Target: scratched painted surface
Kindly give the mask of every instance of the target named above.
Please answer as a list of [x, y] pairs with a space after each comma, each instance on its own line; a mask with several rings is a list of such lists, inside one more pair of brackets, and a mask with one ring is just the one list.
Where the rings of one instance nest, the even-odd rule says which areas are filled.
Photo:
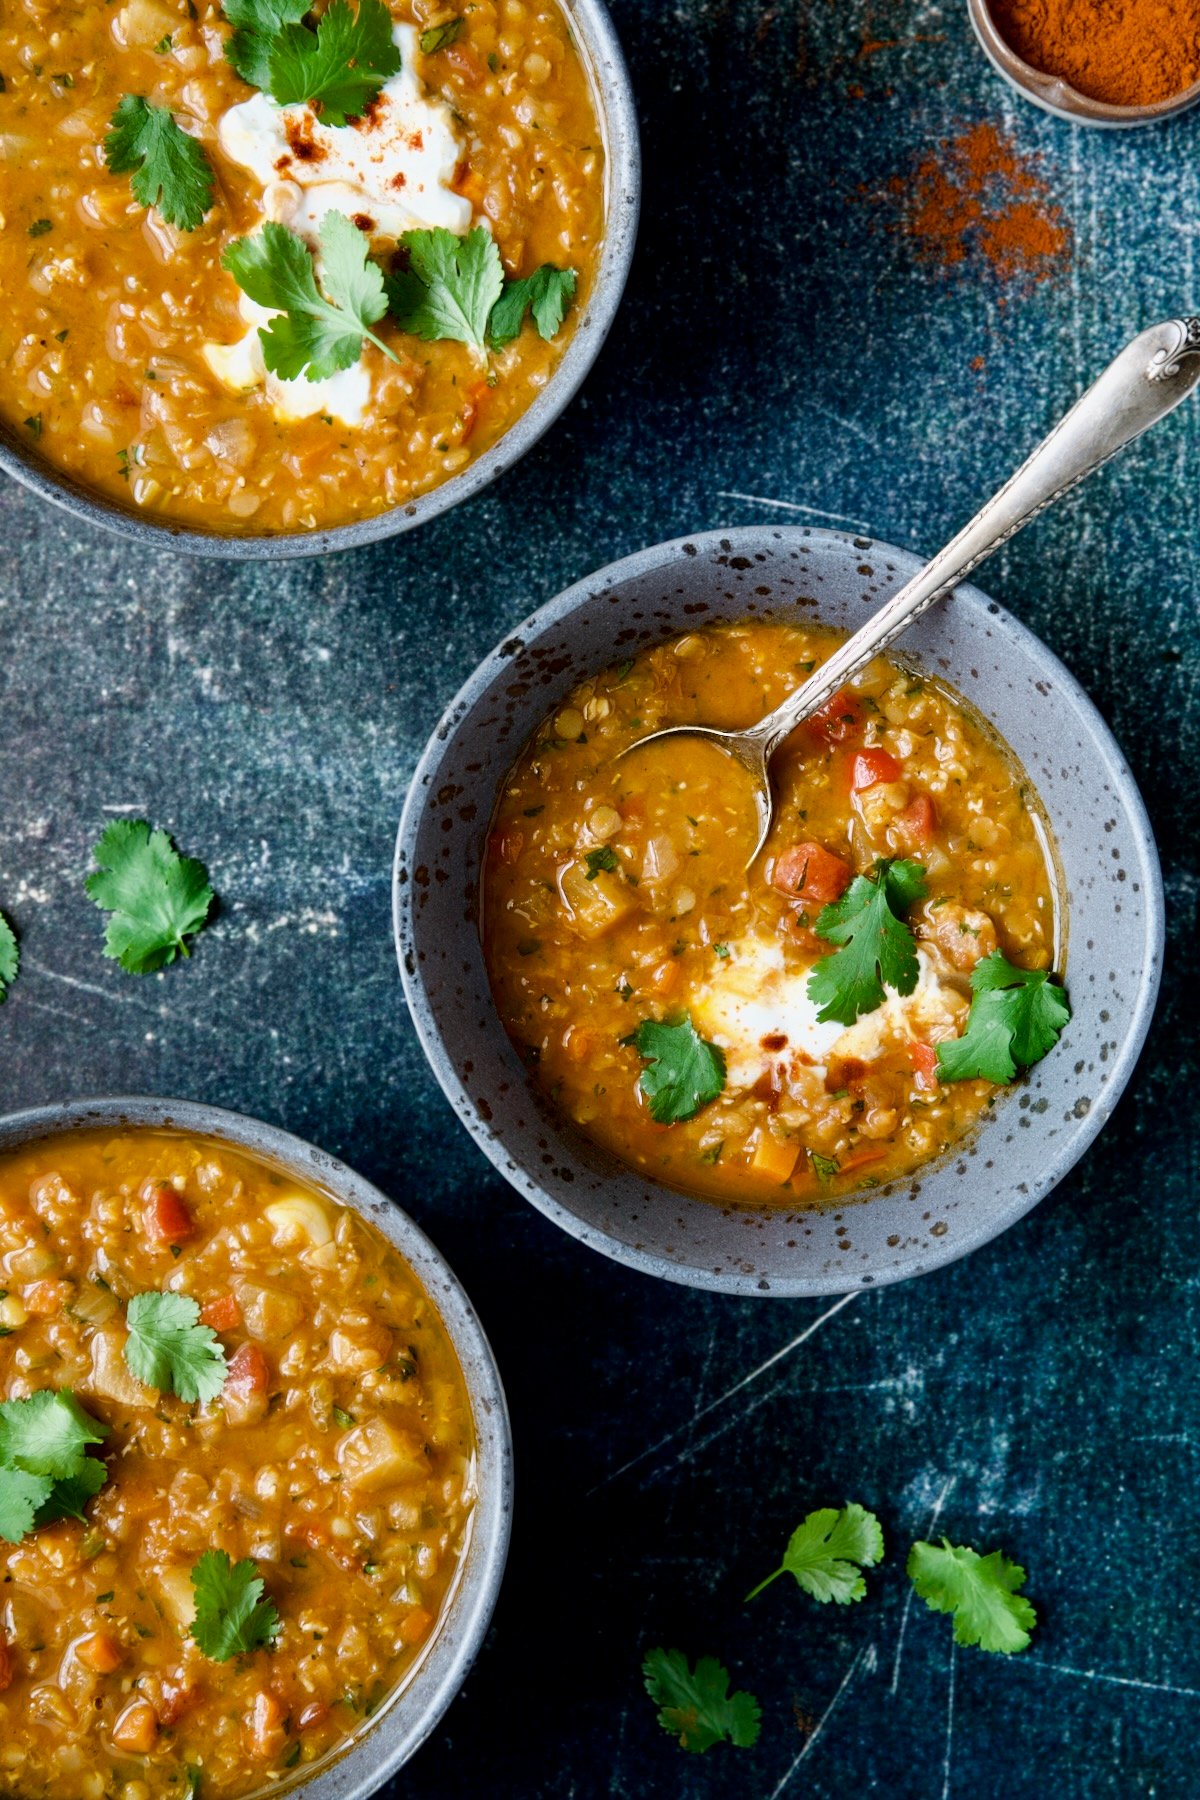
[[[520, 1473], [514, 1554], [492, 1635], [463, 1696], [390, 1794], [418, 1797], [859, 1796], [1025, 1800], [1194, 1795], [1200, 1732], [1200, 1633], [1195, 1626], [1198, 1312], [1196, 1230], [1194, 983], [1200, 411], [1179, 417], [997, 558], [984, 582], [1063, 654], [1112, 722], [1142, 782], [1163, 850], [1172, 931], [1163, 999], [1147, 1054], [1111, 1126], [1084, 1165], [1031, 1218], [981, 1254], [924, 1281], [830, 1306], [741, 1303], [650, 1283], [581, 1250], [516, 1201], [454, 1127], [406, 1024], [389, 938], [388, 857], [406, 782], [440, 705], [510, 621], [599, 562], [670, 534], [761, 517], [853, 523], [904, 545], [934, 547], [978, 502], [1127, 334], [1194, 304], [1200, 117], [1154, 133], [1084, 134], [1020, 105], [981, 62], [960, 6], [830, 0], [621, 2], [618, 11], [644, 118], [648, 179], [642, 244], [627, 306], [583, 399], [520, 469], [472, 506], [405, 541], [342, 559], [265, 573], [150, 556], [70, 527], [10, 485], [0, 495], [0, 901], [23, 934], [24, 973], [0, 1017], [0, 1106], [90, 1091], [183, 1093], [269, 1117], [348, 1157], [418, 1215], [460, 1270], [494, 1339], [511, 1393]], [[981, 117], [1000, 120], [1041, 170], [1074, 235], [1065, 269], [1030, 292], [919, 262], [882, 193], [940, 140]], [[190, 965], [138, 982], [105, 965], [82, 879], [104, 818], [128, 807], [166, 823], [209, 864], [224, 905]], [[1042, 1623], [1034, 1649], [1012, 1661], [952, 1649], [948, 1622], [906, 1602], [905, 1547], [935, 1524], [962, 1541], [1004, 1546], [1025, 1564]], [[656, 1727], [636, 1674], [641, 1651], [658, 1641], [721, 1656], [765, 1706], [758, 1750], [685, 1757]], [[880, 1512], [891, 1552], [860, 1607], [819, 1609], [780, 1582], [747, 1609], [741, 1601], [807, 1508], [852, 1496]]]

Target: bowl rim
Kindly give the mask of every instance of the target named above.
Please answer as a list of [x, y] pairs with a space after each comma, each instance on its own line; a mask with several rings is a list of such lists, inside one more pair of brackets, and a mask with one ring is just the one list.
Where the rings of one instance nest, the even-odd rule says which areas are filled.
[[1025, 98], [1049, 114], [1069, 122], [1100, 128], [1119, 129], [1153, 124], [1185, 112], [1200, 102], [1200, 81], [1155, 103], [1124, 105], [1095, 99], [1081, 92], [1063, 78], [1046, 73], [1028, 62], [1008, 43], [995, 20], [989, 0], [968, 0], [968, 15], [978, 41], [997, 72]]
[[[366, 1800], [388, 1776], [396, 1772], [431, 1734], [464, 1683], [487, 1632], [502, 1583], [510, 1543], [513, 1479], [513, 1434], [497, 1361], [469, 1297], [441, 1252], [405, 1210], [340, 1159], [284, 1129], [248, 1115], [205, 1103], [145, 1095], [100, 1095], [43, 1104], [0, 1115], [0, 1156], [21, 1145], [89, 1129], [115, 1128], [177, 1130], [217, 1139], [279, 1165], [298, 1178], [324, 1187], [379, 1228], [410, 1265], [435, 1305], [460, 1365], [472, 1407], [479, 1460], [488, 1469], [472, 1519], [469, 1547], [442, 1623], [404, 1688], [347, 1745], [303, 1779], [270, 1790], [311, 1800]], [[423, 1675], [428, 1677], [418, 1713], [405, 1720], [404, 1697], [420, 1691]]]
[[[690, 1287], [764, 1298], [758, 1276], [676, 1263], [622, 1241], [600, 1225], [588, 1223], [542, 1188], [536, 1176], [514, 1163], [501, 1138], [480, 1115], [446, 1047], [415, 956], [412, 904], [414, 884], [404, 876], [428, 797], [436, 792], [438, 768], [463, 718], [511, 668], [513, 643], [523, 646], [561, 624], [590, 599], [637, 577], [688, 564], [713, 552], [733, 555], [761, 545], [766, 536], [785, 545], [822, 540], [861, 549], [868, 535], [813, 526], [732, 526], [688, 534], [636, 551], [571, 584], [514, 627], [471, 673], [438, 719], [411, 778], [397, 834], [393, 865], [393, 934], [406, 1003], [426, 1059], [455, 1114], [496, 1169], [517, 1192], [572, 1237], [629, 1268]], [[1165, 904], [1157, 845], [1137, 783], [1110, 727], [1084, 689], [1051, 649], [1009, 611], [969, 581], [957, 584], [952, 597], [985, 610], [1026, 646], [1075, 705], [1111, 775], [1137, 847], [1144, 859], [1145, 949], [1125, 1037], [1111, 1063], [1104, 1101], [1078, 1120], [1069, 1140], [1048, 1157], [1045, 1176], [1013, 1199], [999, 1220], [937, 1241], [935, 1247], [871, 1273], [872, 1288], [930, 1273], [982, 1247], [1028, 1214], [1082, 1158], [1112, 1114], [1134, 1070], [1150, 1026], [1158, 994], [1165, 937]], [[807, 1298], [845, 1293], [849, 1289], [817, 1276], [773, 1277], [766, 1298]], [[902, 580], [917, 571], [926, 560], [915, 552], [871, 536], [868, 548], [892, 562]], [[1004, 737], [1002, 721], [993, 724]]]
[[583, 57], [590, 70], [606, 142], [607, 205], [600, 261], [593, 287], [564, 352], [546, 384], [516, 421], [477, 461], [416, 498], [371, 516], [311, 532], [225, 535], [134, 513], [66, 471], [59, 471], [33, 447], [22, 443], [13, 426], [0, 420], [0, 471], [82, 523], [99, 527], [148, 548], [165, 548], [193, 556], [238, 561], [284, 561], [358, 548], [407, 532], [477, 495], [528, 452], [563, 413], [587, 378], [614, 322], [624, 292], [635, 247], [640, 209], [642, 173], [637, 113], [627, 63], [605, 0], [560, 0], [570, 25], [584, 39]]

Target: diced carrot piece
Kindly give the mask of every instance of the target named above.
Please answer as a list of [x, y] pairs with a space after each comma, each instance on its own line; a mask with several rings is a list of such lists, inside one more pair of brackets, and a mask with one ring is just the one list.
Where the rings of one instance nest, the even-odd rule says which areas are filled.
[[917, 1085], [927, 1091], [936, 1089], [939, 1083], [938, 1072], [938, 1059], [935, 1046], [923, 1042], [914, 1042], [908, 1046], [909, 1061], [916, 1074]]
[[249, 1754], [259, 1760], [267, 1760], [275, 1755], [282, 1744], [284, 1711], [280, 1702], [271, 1691], [263, 1689], [254, 1694], [244, 1735]]
[[224, 1390], [237, 1389], [245, 1393], [265, 1393], [270, 1384], [270, 1367], [262, 1350], [255, 1343], [245, 1343], [238, 1348], [229, 1362]]
[[210, 1301], [201, 1308], [200, 1321], [215, 1331], [226, 1331], [234, 1329], [241, 1323], [242, 1316], [240, 1306], [235, 1296], [229, 1292]]
[[104, 1631], [97, 1631], [79, 1640], [75, 1646], [76, 1657], [86, 1667], [96, 1673], [107, 1674], [118, 1668], [123, 1660], [122, 1646], [112, 1634]]
[[480, 208], [487, 190], [482, 176], [468, 164], [464, 163], [456, 172], [455, 177], [451, 185], [454, 191], [469, 201], [474, 209]]
[[870, 748], [856, 752], [852, 759], [850, 781], [851, 790], [855, 792], [864, 790], [879, 783], [900, 781], [902, 774], [901, 764], [891, 755], [882, 749]]
[[5, 1640], [0, 1639], [0, 1693], [10, 1686], [14, 1676], [14, 1665], [11, 1647]]
[[72, 1288], [70, 1282], [49, 1279], [36, 1282], [21, 1290], [22, 1303], [29, 1314], [45, 1317], [53, 1316], [62, 1310], [71, 1296]]
[[486, 408], [492, 391], [484, 381], [473, 385], [469, 390], [463, 405], [462, 416], [462, 424], [458, 434], [458, 442], [462, 444], [468, 441]]
[[863, 1147], [845, 1158], [840, 1164], [840, 1173], [845, 1174], [876, 1163], [886, 1158], [889, 1152], [886, 1148], [870, 1147]]
[[670, 996], [678, 987], [682, 972], [679, 958], [671, 957], [655, 967], [650, 977], [649, 985], [657, 995], [664, 998]]
[[779, 1184], [789, 1181], [800, 1154], [799, 1142], [780, 1139], [763, 1127], [757, 1131], [755, 1146], [750, 1165], [752, 1172]]
[[452, 67], [466, 86], [477, 87], [483, 82], [483, 67], [473, 50], [466, 44], [451, 44], [440, 53], [446, 63]]
[[154, 1242], [169, 1245], [179, 1245], [194, 1235], [195, 1227], [190, 1211], [172, 1186], [164, 1184], [156, 1187], [148, 1198], [144, 1215], [146, 1234]]
[[147, 1755], [154, 1749], [158, 1733], [158, 1718], [154, 1707], [146, 1700], [138, 1699], [131, 1702], [119, 1716], [113, 1728], [112, 1737], [113, 1744], [119, 1749], [134, 1754]]
[[925, 847], [932, 841], [936, 827], [936, 811], [933, 800], [928, 794], [921, 793], [916, 796], [903, 811], [896, 816], [895, 823], [914, 847]]
[[434, 1622], [433, 1615], [424, 1608], [418, 1606], [411, 1609], [401, 1624], [399, 1634], [403, 1642], [411, 1647], [421, 1643], [427, 1636]]
[[858, 697], [850, 690], [843, 688], [805, 722], [809, 730], [821, 741], [827, 744], [845, 741], [861, 727], [862, 707]]
[[597, 1044], [596, 1034], [585, 1027], [574, 1025], [568, 1027], [563, 1037], [563, 1050], [568, 1059], [577, 1063], [585, 1063], [593, 1053]]
[[770, 877], [772, 885], [796, 898], [823, 904], [838, 900], [851, 881], [853, 871], [845, 861], [813, 842], [803, 842], [784, 851], [775, 860]]

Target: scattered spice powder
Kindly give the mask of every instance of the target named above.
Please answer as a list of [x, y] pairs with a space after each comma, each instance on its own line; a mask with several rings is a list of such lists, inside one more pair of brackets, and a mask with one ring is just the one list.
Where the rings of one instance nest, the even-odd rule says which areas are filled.
[[1058, 206], [1054, 205], [1036, 159], [1021, 157], [1010, 138], [991, 123], [985, 121], [964, 129], [923, 158], [910, 178], [895, 176], [887, 185], [886, 196], [899, 203], [902, 218], [894, 228], [911, 241], [920, 257], [947, 270], [960, 266], [988, 267], [1004, 285], [1028, 288], [1063, 270], [1071, 253], [1071, 231]]
[[1200, 80], [1200, 0], [990, 0], [994, 23], [1015, 52], [1035, 69], [1060, 78], [1086, 97], [1116, 105], [1144, 105], [1167, 99]]

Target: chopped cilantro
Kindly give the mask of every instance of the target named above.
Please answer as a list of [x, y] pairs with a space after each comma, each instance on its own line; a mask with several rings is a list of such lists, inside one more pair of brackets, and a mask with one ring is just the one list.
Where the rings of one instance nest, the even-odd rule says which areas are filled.
[[35, 439], [40, 439], [43, 427], [43, 414], [39, 411], [37, 414], [26, 417], [23, 422], [24, 425]]
[[273, 1647], [282, 1624], [274, 1603], [264, 1598], [264, 1584], [253, 1561], [247, 1558], [234, 1565], [226, 1551], [206, 1550], [192, 1570], [196, 1611], [190, 1634], [203, 1654], [220, 1663], [259, 1647]]
[[82, 1517], [82, 1505], [98, 1491], [108, 1475], [104, 1463], [87, 1455], [90, 1447], [102, 1443], [109, 1430], [85, 1412], [70, 1389], [40, 1391], [26, 1398], [0, 1403], [0, 1537], [16, 1543], [35, 1527], [65, 1516]]
[[819, 1180], [822, 1184], [830, 1182], [839, 1171], [840, 1166], [837, 1159], [824, 1156], [814, 1151], [810, 1151], [809, 1156], [813, 1169]]
[[917, 861], [880, 859], [868, 875], [858, 875], [840, 899], [823, 907], [814, 925], [818, 935], [842, 947], [814, 965], [807, 983], [808, 996], [819, 1006], [818, 1019], [847, 1025], [883, 1004], [885, 984], [904, 996], [915, 989], [919, 971], [913, 934], [901, 915], [925, 893], [924, 869]]
[[227, 60], [247, 83], [269, 93], [271, 88], [270, 59], [276, 40], [288, 24], [299, 24], [310, 10], [310, 0], [223, 0], [222, 11], [234, 30], [225, 50]]
[[1020, 1067], [1028, 1067], [1049, 1053], [1071, 1016], [1069, 1004], [1061, 986], [1052, 981], [1048, 972], [1017, 969], [997, 950], [977, 963], [971, 974], [972, 1000], [963, 1036], [937, 1044], [938, 1074], [947, 1081], [978, 1078], [1001, 1084], [1013, 1081]]
[[343, 1429], [350, 1429], [355, 1422], [352, 1414], [339, 1406], [333, 1406], [332, 1415], [336, 1423]]
[[129, 1302], [125, 1316], [130, 1334], [124, 1348], [125, 1361], [138, 1380], [161, 1391], [172, 1391], [187, 1403], [216, 1399], [225, 1384], [226, 1354], [213, 1329], [200, 1323], [200, 1307], [192, 1297], [176, 1293], [151, 1291], [135, 1295]]
[[719, 958], [723, 960], [728, 959], [730, 955], [730, 950], [728, 945], [723, 943], [718, 943], [713, 945], [714, 954]]
[[604, 845], [586, 852], [586, 880], [594, 881], [601, 872], [618, 872], [620, 865], [615, 852], [610, 845]]
[[29, 225], [27, 233], [30, 238], [37, 238], [51, 231], [53, 227], [53, 221], [49, 218], [39, 218]]
[[155, 44], [154, 49], [155, 53], [161, 55], [168, 53], [173, 48], [173, 34], [168, 32]]
[[944, 1537], [940, 1546], [921, 1541], [913, 1544], [906, 1569], [917, 1593], [932, 1610], [954, 1614], [954, 1638], [957, 1643], [1007, 1655], [1026, 1649], [1037, 1621], [1033, 1604], [1017, 1592], [1027, 1577], [1024, 1569], [997, 1550], [984, 1557], [969, 1547], [954, 1546]]
[[114, 110], [103, 146], [107, 165], [115, 173], [130, 173], [133, 194], [142, 206], [155, 208], [166, 222], [188, 231], [195, 229], [213, 204], [213, 175], [202, 146], [179, 127], [168, 109], [152, 105], [139, 95], [125, 95]]
[[462, 238], [443, 228], [407, 232], [400, 241], [408, 259], [408, 268], [387, 278], [388, 305], [401, 328], [425, 341], [448, 339], [462, 342], [482, 351], [486, 341], [489, 318], [505, 284], [498, 245], [485, 228], [479, 225]]
[[728, 1742], [738, 1747], [752, 1747], [757, 1740], [761, 1729], [761, 1710], [756, 1697], [745, 1691], [729, 1692], [731, 1675], [715, 1657], [700, 1657], [692, 1670], [683, 1652], [658, 1648], [647, 1652], [641, 1668], [647, 1693], [658, 1708], [658, 1723], [687, 1750], [698, 1754], [719, 1743]]
[[267, 368], [286, 380], [304, 375], [313, 382], [352, 366], [362, 355], [364, 337], [395, 362], [396, 354], [368, 328], [388, 310], [382, 270], [368, 258], [369, 240], [344, 214], [330, 210], [321, 221], [320, 231], [322, 292], [317, 283], [313, 255], [303, 239], [278, 222], [268, 221], [257, 234], [231, 242], [222, 254], [222, 263], [254, 303], [276, 310], [277, 316], [258, 331]]
[[16, 979], [19, 970], [20, 954], [18, 942], [10, 925], [2, 913], [0, 913], [0, 1004], [4, 1001], [8, 989]]
[[99, 867], [86, 879], [86, 891], [96, 905], [112, 914], [105, 931], [105, 954], [131, 973], [144, 974], [157, 970], [174, 960], [177, 954], [190, 955], [186, 938], [204, 926], [215, 897], [202, 863], [179, 855], [165, 830], [153, 830], [145, 820], [118, 820], [107, 827], [93, 853]]
[[464, 23], [462, 17], [456, 17], [421, 32], [419, 40], [419, 47], [423, 55], [432, 55], [454, 43], [460, 34]]
[[751, 1600], [782, 1573], [791, 1573], [807, 1594], [823, 1603], [831, 1600], [843, 1605], [864, 1598], [867, 1588], [860, 1569], [872, 1567], [882, 1559], [884, 1548], [882, 1529], [876, 1516], [853, 1501], [840, 1509], [828, 1508], [810, 1512], [790, 1537], [781, 1565], [746, 1596]]
[[[300, 22], [305, 13], [295, 16], [292, 7], [286, 8], [289, 16], [280, 23], [266, 51], [269, 92], [280, 105], [311, 102], [325, 125], [341, 126], [362, 116], [387, 79], [399, 71], [401, 59], [393, 37], [392, 15], [382, 0], [359, 0], [355, 11], [346, 0], [333, 0], [312, 27]], [[249, 10], [274, 12], [273, 5], [261, 9], [261, 1]]]
[[700, 1037], [688, 1016], [670, 1023], [644, 1019], [625, 1042], [631, 1043], [648, 1063], [638, 1081], [648, 1100], [651, 1116], [660, 1125], [688, 1121], [721, 1093], [725, 1085], [726, 1061], [723, 1050]]

